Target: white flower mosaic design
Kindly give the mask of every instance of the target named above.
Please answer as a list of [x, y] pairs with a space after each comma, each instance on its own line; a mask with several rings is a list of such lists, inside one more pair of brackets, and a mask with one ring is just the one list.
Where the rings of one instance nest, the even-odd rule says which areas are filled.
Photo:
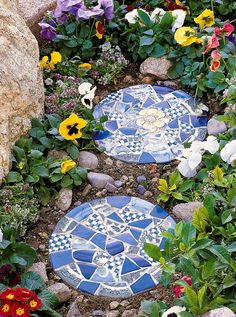
[[162, 111], [157, 109], [152, 108], [148, 108], [148, 109], [141, 110], [138, 115], [136, 123], [138, 126], [148, 130], [152, 133], [155, 133], [159, 131], [160, 129], [161, 128], [171, 120], [165, 116], [167, 115]]

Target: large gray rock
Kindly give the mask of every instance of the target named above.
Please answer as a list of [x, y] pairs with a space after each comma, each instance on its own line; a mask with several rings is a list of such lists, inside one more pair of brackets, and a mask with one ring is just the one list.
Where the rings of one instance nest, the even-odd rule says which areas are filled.
[[39, 37], [40, 28], [38, 24], [42, 19], [44, 14], [46, 11], [50, 11], [56, 7], [57, 0], [18, 0], [18, 10], [19, 14], [23, 17], [29, 27], [35, 36]]
[[56, 295], [60, 303], [63, 303], [67, 301], [71, 298], [72, 294], [71, 291], [68, 286], [67, 286], [63, 283], [56, 283], [47, 288], [48, 290], [49, 291]]
[[88, 175], [88, 179], [91, 185], [94, 187], [101, 189], [105, 188], [108, 183], [113, 184], [114, 184], [114, 179], [110, 176], [105, 174], [99, 173], [89, 172]]
[[57, 201], [57, 205], [60, 210], [65, 211], [69, 209], [71, 205], [72, 201], [73, 193], [71, 189], [66, 188], [62, 188], [59, 192], [58, 200]]
[[189, 221], [191, 221], [192, 220], [194, 211], [197, 210], [203, 206], [203, 203], [201, 202], [199, 202], [195, 201], [197, 202], [182, 203], [177, 205], [173, 207], [173, 214], [178, 218], [182, 220]]
[[31, 125], [31, 118], [35, 117], [39, 117], [43, 114], [44, 102], [44, 90], [42, 74], [39, 68], [39, 53], [38, 44], [35, 38], [21, 17], [17, 13], [15, 9], [15, 2], [8, 0], [0, 0], [0, 54], [1, 58], [0, 67], [0, 183], [8, 172], [11, 166], [10, 156], [11, 154], [11, 147], [20, 136], [26, 134]]
[[226, 307], [222, 307], [222, 308], [215, 309], [208, 312], [203, 315], [197, 317], [235, 317], [236, 315], [233, 311]]
[[98, 159], [95, 154], [92, 153], [87, 151], [83, 151], [79, 153], [78, 161], [79, 165], [90, 170], [95, 170], [98, 166]]
[[209, 135], [216, 135], [224, 132], [227, 131], [227, 124], [226, 126], [225, 122], [216, 120], [215, 118], [211, 118], [208, 122], [207, 126], [207, 130]]
[[48, 278], [46, 270], [46, 266], [44, 262], [36, 262], [38, 263], [34, 263], [28, 270], [29, 271], [34, 272], [40, 275], [46, 284], [48, 282]]
[[76, 300], [70, 305], [70, 306], [69, 310], [66, 316], [67, 317], [81, 317], [81, 316], [80, 312], [78, 308], [78, 304]]
[[140, 72], [145, 75], [153, 75], [158, 79], [162, 80], [166, 80], [169, 79], [168, 75], [168, 71], [171, 66], [172, 66], [172, 62], [171, 61], [167, 59], [168, 58], [164, 56], [159, 58], [150, 57], [145, 60], [140, 66]]

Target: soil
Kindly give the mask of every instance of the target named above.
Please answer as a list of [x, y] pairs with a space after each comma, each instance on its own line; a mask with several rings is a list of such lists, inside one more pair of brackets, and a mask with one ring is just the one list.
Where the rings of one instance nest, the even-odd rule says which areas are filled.
[[[99, 161], [99, 166], [95, 172], [99, 172], [107, 174], [118, 180], [124, 175], [128, 177], [128, 181], [112, 195], [127, 195], [139, 197], [156, 204], [156, 198], [158, 194], [157, 185], [159, 177], [163, 177], [173, 171], [178, 164], [176, 160], [168, 164], [163, 165], [159, 164], [149, 164], [143, 165], [129, 164], [111, 159], [106, 161], [108, 157], [104, 154], [97, 154]], [[113, 316], [122, 316], [123, 311], [135, 309], [134, 315], [138, 313], [142, 299], [156, 299], [163, 300], [169, 304], [173, 304], [173, 294], [172, 287], [168, 288], [158, 285], [155, 289], [124, 300], [119, 300], [108, 298], [91, 296], [84, 293], [73, 290], [71, 300], [62, 306], [58, 311], [63, 317], [66, 316], [68, 309], [72, 301], [76, 299], [79, 303], [79, 309], [83, 317], [102, 316], [109, 316], [110, 303], [115, 300], [121, 304], [118, 306], [119, 314]], [[47, 264], [47, 271], [49, 278], [49, 285], [61, 281], [59, 277], [54, 274], [50, 264], [48, 253], [48, 242], [56, 224], [68, 211], [64, 212], [58, 209], [53, 201], [50, 206], [42, 208], [40, 220], [34, 225], [30, 226], [27, 234], [25, 237], [25, 241], [35, 248], [38, 254], [38, 260]], [[178, 82], [166, 81], [165, 82], [157, 81], [149, 76], [144, 76], [139, 73], [137, 65], [132, 65], [127, 72], [125, 77], [118, 79], [116, 83], [105, 87], [98, 87], [97, 91], [99, 95], [96, 98], [95, 103], [97, 103], [111, 92], [128, 86], [132, 86], [138, 84], [151, 84], [153, 83], [170, 86], [174, 88], [178, 88]], [[73, 203], [77, 204], [86, 202], [101, 197], [111, 195], [104, 190], [100, 190], [93, 188], [85, 195], [84, 190], [87, 184], [85, 184], [74, 190]], [[218, 113], [222, 111], [217, 102], [217, 101], [206, 95], [204, 98], [210, 100], [205, 102], [210, 107], [210, 115]], [[144, 184], [148, 192], [144, 195], [140, 195], [137, 189], [138, 184], [136, 180], [136, 176], [144, 175], [147, 180]], [[172, 214], [171, 210], [167, 211], [178, 221]], [[108, 161], [111, 165], [105, 163]], [[71, 209], [74, 207], [72, 203]], [[98, 311], [102, 311], [100, 315]]]

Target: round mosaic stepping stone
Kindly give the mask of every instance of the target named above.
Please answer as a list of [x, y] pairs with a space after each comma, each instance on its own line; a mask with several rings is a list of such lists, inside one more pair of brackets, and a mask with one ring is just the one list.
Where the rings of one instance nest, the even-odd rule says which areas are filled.
[[137, 163], [166, 163], [177, 158], [181, 155], [183, 148], [183, 143], [197, 140], [201, 141], [205, 139], [207, 131], [206, 127], [208, 119], [206, 114], [199, 115], [194, 110], [195, 99], [188, 94], [180, 90], [173, 90], [172, 88], [155, 85], [140, 85], [123, 89], [109, 95], [95, 107], [94, 113], [94, 117], [98, 119], [105, 115], [109, 118], [103, 125], [105, 131], [94, 131], [93, 137], [98, 146], [106, 147], [106, 154], [120, 160]]
[[147, 256], [143, 248], [145, 242], [153, 243], [163, 248], [164, 242], [164, 238], [160, 234], [170, 228], [175, 226], [175, 222], [168, 214], [165, 210], [148, 202], [138, 198], [126, 196], [113, 196], [85, 203], [78, 207], [72, 210], [59, 221], [50, 239], [49, 246], [50, 257], [53, 268], [60, 277], [69, 284], [79, 290], [95, 295], [122, 298], [126, 298], [156, 286], [160, 279], [160, 264]]

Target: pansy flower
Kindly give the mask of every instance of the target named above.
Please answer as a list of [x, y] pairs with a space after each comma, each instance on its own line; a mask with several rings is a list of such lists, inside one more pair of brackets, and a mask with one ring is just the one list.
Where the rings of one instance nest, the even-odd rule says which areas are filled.
[[16, 302], [11, 305], [11, 316], [14, 317], [29, 317], [30, 315], [30, 309], [29, 305], [18, 302]]
[[180, 313], [186, 311], [186, 309], [187, 308], [178, 306], [174, 306], [169, 309], [163, 314], [162, 315], [161, 317], [181, 317]]
[[222, 56], [218, 51], [219, 50], [213, 50], [211, 54], [212, 60], [210, 68], [211, 71], [214, 72], [220, 67], [220, 60]]
[[189, 9], [180, 2], [182, 1], [176, 0], [175, 2], [171, 0], [166, 0], [167, 5], [167, 9], [168, 11], [172, 11], [178, 9], [186, 10]]
[[211, 35], [213, 36], [207, 38], [207, 44], [205, 48], [205, 51], [202, 53], [205, 54], [209, 52], [209, 50], [210, 50], [214, 48], [216, 48], [220, 46], [219, 40], [217, 38], [215, 34]]
[[234, 29], [235, 29], [233, 25], [229, 23], [225, 24], [222, 28], [218, 27], [215, 27], [214, 30], [215, 35], [219, 36], [219, 35], [223, 34], [227, 37], [228, 37], [233, 33]]
[[61, 163], [61, 173], [64, 174], [65, 174], [76, 166], [76, 163], [74, 161], [70, 160], [67, 160]]
[[39, 23], [40, 28], [41, 26], [40, 36], [44, 39], [52, 41], [56, 38], [56, 31], [55, 27], [50, 24], [45, 22], [40, 22], [42, 23]]
[[196, 36], [196, 32], [193, 28], [189, 27], [182, 27], [178, 29], [177, 29], [175, 33], [174, 37], [177, 43], [183, 46], [188, 46], [194, 43], [199, 43], [200, 39], [199, 40]]
[[81, 84], [78, 89], [79, 93], [79, 94], [83, 96], [81, 99], [82, 104], [89, 109], [92, 109], [93, 104], [92, 102], [95, 96], [96, 87], [92, 88], [92, 84], [87, 82], [85, 82]]
[[85, 119], [79, 118], [75, 113], [71, 114], [69, 118], [66, 119], [62, 122], [61, 123], [59, 127], [59, 132], [62, 137], [67, 140], [74, 140], [80, 138], [81, 138], [82, 134], [80, 130], [86, 126], [87, 125], [87, 121], [83, 120]]
[[62, 55], [58, 52], [57, 51], [53, 51], [50, 55], [51, 57], [50, 62], [48, 56], [44, 56], [40, 62], [40, 68], [43, 69], [48, 68], [53, 70], [54, 69], [56, 64], [61, 63], [62, 59]]
[[3, 317], [9, 317], [11, 312], [10, 313], [11, 303], [10, 301], [6, 301], [2, 300], [2, 302], [0, 306], [0, 316]]
[[214, 25], [215, 22], [214, 17], [214, 12], [208, 9], [207, 9], [203, 11], [198, 17], [194, 18], [195, 23], [197, 23], [200, 27], [202, 29], [206, 27], [210, 27], [210, 26]]
[[98, 39], [102, 39], [104, 35], [104, 31], [103, 24], [99, 21], [97, 21], [95, 25], [96, 29], [96, 35]]

